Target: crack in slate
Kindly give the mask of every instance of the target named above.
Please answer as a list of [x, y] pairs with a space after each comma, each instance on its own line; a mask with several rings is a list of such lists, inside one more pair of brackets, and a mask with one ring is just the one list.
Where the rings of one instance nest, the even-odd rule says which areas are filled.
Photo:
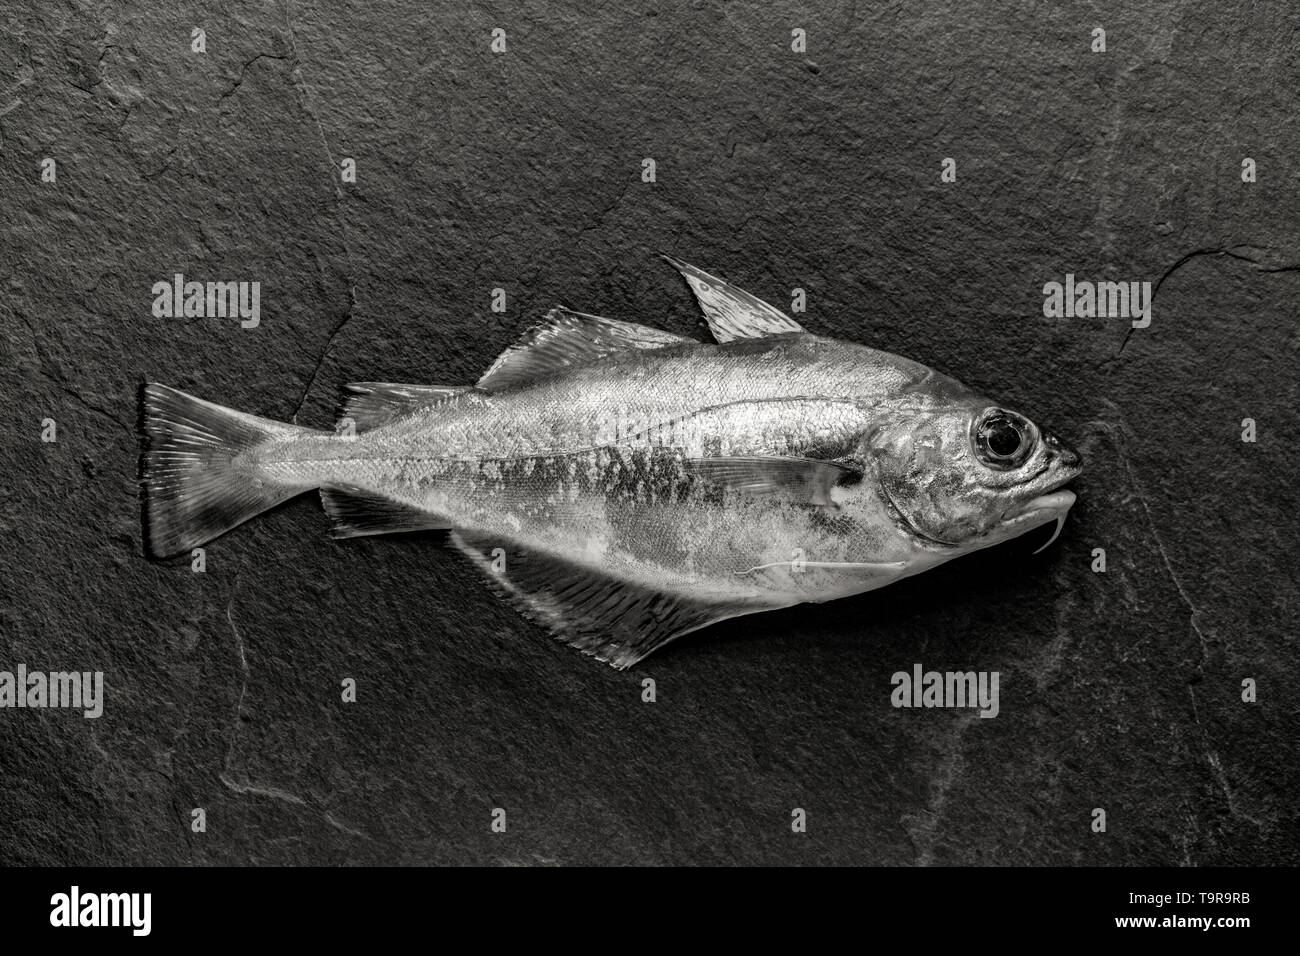
[[[1194, 721], [1201, 736], [1203, 756], [1224, 796], [1232, 815], [1248, 821], [1257, 827], [1264, 828], [1264, 822], [1239, 809], [1226, 773], [1223, 769], [1220, 757], [1210, 744], [1209, 736], [1200, 720], [1196, 702], [1195, 684], [1202, 678], [1209, 655], [1209, 644], [1199, 622], [1201, 614], [1175, 571], [1155, 523], [1145, 494], [1122, 444], [1116, 442], [1116, 451], [1143, 511], [1163, 564], [1181, 599], [1190, 612], [1189, 625], [1198, 638], [1199, 655], [1194, 678], [1186, 683], [1192, 706]], [[1120, 420], [1122, 433], [1133, 434], [1120, 408], [1107, 400], [1108, 405]]]
[[[1200, 656], [1197, 667], [1198, 675], [1203, 673], [1204, 665], [1209, 656], [1208, 643], [1199, 623], [1201, 612], [1194, 604], [1174, 569], [1153, 518], [1145, 492], [1121, 443], [1117, 442], [1115, 446], [1119, 458], [1143, 511], [1162, 561], [1170, 579], [1190, 613], [1190, 625], [1199, 640]], [[1106, 402], [1120, 420], [1122, 433], [1132, 434], [1132, 430], [1122, 412], [1114, 403]]]
[[[337, 201], [341, 204], [344, 197], [337, 175], [337, 167], [320, 119], [312, 104], [313, 92], [302, 71], [302, 60], [297, 47], [290, 0], [284, 0], [283, 17], [292, 59], [291, 78], [300, 95], [304, 111], [312, 120], [329, 166], [331, 184]], [[354, 316], [357, 303], [356, 282], [349, 282], [349, 299], [348, 310], [340, 322], [332, 330], [309, 376], [290, 418], [295, 424], [336, 337]], [[340, 216], [339, 240], [349, 265], [353, 267], [353, 254], [345, 233], [345, 220]], [[348, 270], [355, 274], [355, 267]]]
[[248, 683], [249, 669], [241, 634], [233, 619], [233, 606], [241, 572], [236, 573], [231, 586], [230, 596], [226, 609], [226, 616], [236, 647], [242, 676], [240, 691], [236, 702], [234, 718], [230, 735], [224, 769], [221, 775], [222, 782], [235, 789], [226, 779], [236, 748], [239, 723], [242, 715], [242, 706]]
[[289, 45], [292, 57], [291, 77], [301, 96], [304, 110], [314, 123], [323, 149], [329, 161], [331, 172], [331, 182], [337, 198], [342, 200], [342, 191], [338, 181], [334, 177], [334, 162], [322, 124], [312, 104], [313, 93], [302, 72], [302, 62], [296, 43], [296, 36], [291, 19], [292, 9], [289, 0], [284, 1], [284, 20], [289, 39]]
[[[1206, 256], [1223, 256], [1250, 263], [1256, 267], [1256, 271], [1263, 273], [1272, 273], [1300, 271], [1300, 264], [1271, 267], [1262, 266], [1260, 260], [1234, 251], [1239, 248], [1255, 248], [1248, 244], [1239, 243], [1230, 247], [1210, 247], [1194, 250], [1184, 255], [1165, 271], [1152, 288], [1149, 307], [1153, 309], [1157, 293], [1165, 281], [1186, 264], [1194, 259]], [[1122, 342], [1119, 351], [1120, 355], [1136, 329], [1131, 325]]]
[[86, 408], [104, 417], [120, 426], [129, 435], [134, 435], [134, 428], [110, 411], [88, 400], [68, 384], [65, 378], [50, 371], [48, 362], [37, 335], [31, 323], [21, 314], [16, 315], [27, 328], [32, 338], [33, 347], [39, 362], [38, 372], [65, 394], [73, 398]]
[[336, 338], [353, 317], [357, 302], [356, 287], [354, 283], [349, 289], [349, 307], [342, 319], [333, 328], [302, 390], [291, 416], [291, 421], [296, 425], [298, 416], [301, 411]]
[[288, 60], [288, 56], [268, 53], [258, 53], [242, 65], [234, 84], [220, 95], [218, 103], [223, 102], [237, 91], [244, 81], [248, 68], [261, 59]]
[[965, 714], [960, 718], [948, 741], [946, 751], [941, 758], [938, 780], [931, 780], [931, 794], [927, 806], [922, 812], [928, 816], [928, 820], [913, 824], [919, 835], [913, 833], [913, 828], [907, 824], [917, 819], [910, 814], [904, 818], [904, 827], [917, 850], [916, 865], [925, 867], [934, 863], [934, 847], [938, 840], [939, 829], [951, 790], [959, 780], [966, 767], [966, 762], [961, 752], [961, 742], [966, 731], [974, 721], [980, 719], [977, 714]]
[[[1229, 812], [1234, 816], [1244, 820], [1261, 829], [1265, 828], [1266, 822], [1251, 815], [1238, 807], [1228, 776], [1224, 770], [1218, 753], [1207, 745], [1205, 749], [1205, 757], [1220, 788], [1223, 792], [1228, 805]], [[1203, 738], [1207, 736], [1199, 717], [1194, 687], [1189, 683], [1188, 690], [1195, 722]]]
[[250, 673], [244, 642], [233, 617], [233, 608], [241, 571], [237, 572], [231, 584], [230, 597], [226, 607], [226, 618], [235, 642], [241, 673], [241, 687], [237, 697], [224, 768], [218, 775], [220, 782], [234, 793], [243, 796], [260, 796], [270, 798], [318, 812], [325, 821], [337, 830], [368, 840], [372, 839], [369, 835], [349, 826], [338, 819], [329, 811], [298, 795], [282, 788], [251, 781], [246, 772], [240, 771], [237, 778], [230, 768], [237, 749], [239, 729]]

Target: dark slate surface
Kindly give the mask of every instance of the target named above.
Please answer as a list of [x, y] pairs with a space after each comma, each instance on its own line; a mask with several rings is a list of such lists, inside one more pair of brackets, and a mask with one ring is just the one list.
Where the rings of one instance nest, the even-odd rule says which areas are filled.
[[[0, 668], [103, 669], [109, 698], [99, 721], [59, 711], [0, 711], [0, 863], [842, 863], [1181, 864], [1297, 862], [1297, 387], [1297, 14], [1282, 4], [926, 5], [552, 4], [546, 7], [252, 1], [241, 3], [0, 5], [0, 262], [4, 415], [0, 501]], [[1035, 558], [1036, 536], [862, 598], [725, 623], [621, 675], [573, 655], [501, 606], [437, 536], [334, 543], [314, 496], [296, 500], [213, 544], [206, 574], [142, 558], [134, 484], [136, 386], [156, 379], [246, 411], [327, 426], [337, 384], [354, 379], [469, 383], [531, 320], [556, 303], [694, 334], [702, 327], [685, 287], [655, 252], [668, 250], [781, 304], [796, 285], [810, 292], [806, 327], [921, 359], [1047, 422], [1086, 452], [1079, 502], [1059, 543]], [[1064, 275], [1159, 282], [1153, 324], [1127, 341], [1123, 319], [1044, 319], [1041, 286]], [[890, 708], [890, 674], [916, 664], [1002, 673], [1001, 716]], [[262, 325], [151, 317], [151, 284], [178, 271], [195, 278], [262, 282]], [[808, 29], [808, 54], [789, 52], [791, 27]], [[340, 183], [338, 161], [357, 158], [358, 183]], [[508, 313], [488, 310], [493, 286], [509, 290]], [[958, 160], [958, 183], [939, 183], [942, 157]], [[507, 809], [507, 833], [488, 832], [491, 807]], [[207, 29], [207, 54], [188, 51], [193, 25]], [[1259, 183], [1240, 182], [1241, 157], [1258, 161]], [[38, 180], [43, 156], [58, 160], [57, 184]], [[808, 833], [790, 832], [791, 807], [807, 809]], [[339, 682], [357, 678], [360, 701], [342, 704]], [[658, 703], [640, 702], [642, 677], [658, 681]], [[40, 443], [44, 417], [58, 420], [59, 442]], [[1097, 24], [1107, 29], [1108, 53], [1088, 51]], [[207, 809], [207, 833], [190, 832], [191, 808]], [[496, 26], [508, 30], [505, 55], [487, 49]], [[656, 159], [658, 182], [640, 182], [641, 158]], [[1258, 703], [1240, 701], [1244, 677], [1259, 681]], [[1239, 440], [1243, 417], [1258, 421], [1257, 443]], [[1107, 832], [1090, 831], [1092, 808], [1108, 810]], [[1095, 547], [1107, 549], [1108, 573], [1089, 570]]]

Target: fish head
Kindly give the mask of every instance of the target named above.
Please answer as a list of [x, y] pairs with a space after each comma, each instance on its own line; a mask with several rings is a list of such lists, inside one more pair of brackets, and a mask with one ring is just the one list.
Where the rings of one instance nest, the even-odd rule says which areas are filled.
[[882, 496], [905, 533], [915, 535], [925, 545], [970, 551], [997, 544], [1055, 520], [1058, 532], [1076, 496], [1062, 487], [1082, 472], [1082, 458], [1078, 451], [1049, 430], [1016, 411], [969, 394], [907, 409], [887, 417], [869, 438], [864, 457], [875, 463]]

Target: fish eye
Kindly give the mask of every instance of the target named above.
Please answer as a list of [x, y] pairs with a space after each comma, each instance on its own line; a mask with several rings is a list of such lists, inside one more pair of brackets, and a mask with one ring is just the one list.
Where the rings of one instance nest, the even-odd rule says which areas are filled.
[[993, 408], [987, 410], [976, 420], [974, 430], [974, 445], [977, 456], [983, 464], [996, 470], [1009, 470], [1022, 466], [1028, 458], [1036, 440], [1033, 427], [1027, 420], [1020, 416], [1002, 409]]

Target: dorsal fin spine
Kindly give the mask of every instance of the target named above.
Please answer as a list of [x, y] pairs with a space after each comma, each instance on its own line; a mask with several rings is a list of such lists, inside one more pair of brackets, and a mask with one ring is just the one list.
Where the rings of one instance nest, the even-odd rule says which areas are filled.
[[674, 266], [682, 275], [695, 297], [716, 340], [721, 343], [740, 338], [759, 338], [773, 335], [805, 332], [803, 328], [788, 315], [766, 302], [696, 267], [665, 254], [664, 259]]

